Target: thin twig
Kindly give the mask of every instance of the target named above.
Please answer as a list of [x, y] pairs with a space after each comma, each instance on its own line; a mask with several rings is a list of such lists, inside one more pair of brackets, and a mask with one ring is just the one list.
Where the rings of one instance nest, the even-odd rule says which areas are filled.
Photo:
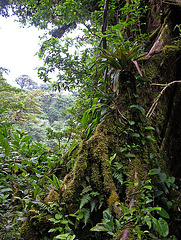
[[157, 105], [160, 98], [166, 89], [168, 87], [172, 85], [173, 84], [177, 83], [181, 83], [181, 80], [178, 80], [171, 82], [167, 84], [155, 84], [157, 83], [151, 85], [165, 86], [164, 87], [159, 94], [153, 103], [148, 112], [146, 115], [147, 118], [150, 118], [154, 111]]
[[114, 101], [112, 100], [111, 100], [114, 105], [116, 108], [118, 112], [121, 116], [123, 120], [123, 121], [127, 121], [126, 117], [124, 117], [122, 113], [120, 111], [118, 107]]

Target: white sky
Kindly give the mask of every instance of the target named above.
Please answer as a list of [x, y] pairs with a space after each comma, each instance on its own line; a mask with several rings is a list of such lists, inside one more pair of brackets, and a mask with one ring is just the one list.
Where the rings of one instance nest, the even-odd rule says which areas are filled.
[[13, 83], [15, 79], [21, 75], [25, 74], [30, 76], [32, 80], [40, 82], [42, 81], [38, 79], [37, 70], [34, 69], [42, 65], [40, 61], [37, 56], [34, 56], [39, 49], [39, 35], [42, 35], [42, 31], [38, 31], [35, 27], [28, 27], [22, 28], [18, 22], [14, 22], [13, 18], [4, 18], [0, 16], [0, 67], [6, 68], [10, 71], [9, 75], [3, 75], [9, 82]]

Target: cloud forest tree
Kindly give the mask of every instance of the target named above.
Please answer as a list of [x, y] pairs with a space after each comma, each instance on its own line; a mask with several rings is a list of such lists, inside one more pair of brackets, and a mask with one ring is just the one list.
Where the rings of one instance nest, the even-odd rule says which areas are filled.
[[34, 90], [38, 88], [38, 83], [33, 81], [28, 75], [23, 75], [19, 76], [19, 77], [15, 79], [16, 83], [23, 89], [29, 90], [33, 90], [34, 88]]
[[[54, 173], [49, 181], [53, 184], [49, 194], [43, 201], [45, 211], [49, 209], [51, 202], [58, 204], [59, 208], [54, 208], [55, 212], [49, 211], [52, 215], [49, 221], [42, 217], [41, 208], [37, 211], [33, 209], [27, 214], [27, 218], [21, 229], [21, 233], [24, 239], [42, 239], [46, 236], [51, 239], [119, 239], [179, 239], [181, 235], [180, 223], [181, 217], [179, 208], [181, 195], [174, 182], [180, 184], [180, 165], [181, 146], [180, 107], [180, 67], [181, 62], [180, 53], [180, 18], [181, 8], [180, 1], [136, 1], [132, 0], [122, 1], [49, 1], [34, 2], [26, 0], [22, 1], [14, 1], [13, 10], [24, 24], [28, 22], [40, 28], [47, 28], [49, 23], [52, 24], [51, 32], [52, 36], [43, 43], [38, 56], [44, 60], [44, 66], [39, 69], [39, 74], [46, 82], [49, 78], [49, 72], [59, 70], [57, 88], [71, 89], [80, 88], [81, 94], [89, 95], [88, 109], [82, 115], [82, 140], [80, 144], [75, 144], [66, 155], [62, 157], [64, 165], [74, 162], [73, 167], [63, 174], [56, 171], [58, 164], [53, 169]], [[75, 38], [64, 37], [66, 32], [74, 31], [79, 24], [84, 24], [84, 36]], [[72, 55], [69, 50], [73, 43], [78, 48]], [[78, 53], [79, 49], [85, 43], [90, 45]], [[76, 128], [71, 131], [77, 133]]]

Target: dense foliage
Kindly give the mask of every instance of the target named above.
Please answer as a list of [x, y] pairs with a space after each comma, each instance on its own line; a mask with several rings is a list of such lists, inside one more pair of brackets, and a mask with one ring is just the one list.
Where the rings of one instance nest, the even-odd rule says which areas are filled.
[[[0, 233], [3, 238], [35, 240], [64, 239], [169, 239], [179, 239], [181, 235], [180, 223], [181, 219], [180, 208], [180, 176], [173, 166], [179, 161], [174, 155], [179, 154], [180, 139], [176, 141], [173, 123], [178, 126], [180, 99], [179, 95], [180, 73], [180, 21], [175, 16], [181, 13], [179, 1], [157, 2], [136, 0], [118, 1], [107, 0], [103, 1], [45, 0], [39, 1], [17, 0], [15, 1], [2, 1], [0, 10], [2, 15], [7, 15], [9, 6], [22, 24], [29, 24], [49, 31], [44, 37], [38, 55], [45, 63], [38, 71], [40, 78], [52, 84], [55, 91], [42, 92], [50, 86], [42, 86], [41, 90], [25, 75], [20, 77], [17, 82], [23, 90], [12, 88], [1, 75], [2, 92], [1, 99], [2, 103], [0, 129], [0, 147], [1, 153], [0, 164], [1, 172], [0, 195], [2, 219], [0, 223], [3, 227]], [[65, 95], [55, 92], [63, 90], [76, 91], [77, 99], [72, 107], [73, 95]], [[52, 81], [51, 72], [57, 72], [57, 81]], [[37, 125], [32, 125], [32, 120], [40, 121]], [[20, 235], [15, 232], [21, 224]], [[162, 107], [158, 106], [158, 101], [162, 101]], [[32, 136], [28, 135], [25, 130], [29, 131]], [[47, 136], [50, 142], [44, 141]], [[78, 28], [83, 30], [77, 34]], [[48, 131], [45, 137], [45, 127]], [[54, 139], [58, 142], [55, 146]], [[68, 113], [64, 115], [66, 108]]]

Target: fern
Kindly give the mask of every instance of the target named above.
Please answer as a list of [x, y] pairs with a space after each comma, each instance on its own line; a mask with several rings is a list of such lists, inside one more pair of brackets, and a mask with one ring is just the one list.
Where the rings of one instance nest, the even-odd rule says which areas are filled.
[[113, 178], [119, 183], [122, 185], [124, 181], [123, 179], [123, 175], [120, 173], [114, 172], [113, 174]]
[[81, 208], [83, 209], [79, 209], [76, 213], [77, 217], [75, 217], [79, 220], [82, 220], [84, 224], [85, 227], [90, 220], [90, 209], [86, 208]]
[[91, 198], [90, 194], [88, 193], [84, 195], [81, 200], [80, 205], [80, 209], [84, 207], [83, 206], [89, 202], [90, 202]]
[[52, 207], [51, 207], [46, 203], [39, 201], [34, 201], [32, 202], [34, 205], [35, 206], [41, 207], [39, 208], [43, 210], [43, 211], [47, 211], [51, 213], [52, 211]]

